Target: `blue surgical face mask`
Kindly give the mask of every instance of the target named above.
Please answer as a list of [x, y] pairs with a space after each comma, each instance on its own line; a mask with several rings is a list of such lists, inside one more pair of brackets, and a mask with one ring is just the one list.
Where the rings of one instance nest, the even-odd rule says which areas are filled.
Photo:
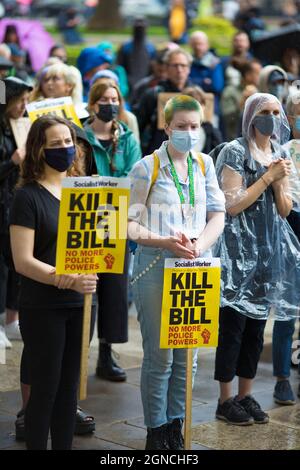
[[53, 148], [49, 149], [49, 148], [44, 149], [45, 160], [48, 165], [52, 168], [60, 172], [66, 171], [72, 164], [75, 158], [76, 152], [75, 146], [68, 146], [70, 147], [57, 148]]
[[176, 130], [172, 130], [172, 132], [170, 138], [169, 138], [171, 143], [175, 149], [179, 152], [185, 153], [191, 150], [197, 143], [200, 139], [200, 135], [199, 130], [192, 130], [186, 131]]
[[253, 126], [261, 132], [261, 134], [265, 135], [266, 136], [270, 136], [276, 132], [280, 132], [279, 131], [280, 118], [273, 115], [257, 115], [253, 120]]

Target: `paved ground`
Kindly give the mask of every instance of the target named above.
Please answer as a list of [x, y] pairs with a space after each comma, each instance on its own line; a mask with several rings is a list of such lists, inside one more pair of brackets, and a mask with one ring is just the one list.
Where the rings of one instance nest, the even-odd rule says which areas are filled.
[[[266, 332], [265, 345], [254, 389], [254, 396], [266, 410], [270, 410], [271, 422], [266, 425], [255, 425], [249, 428], [231, 427], [215, 420], [214, 416], [218, 394], [218, 387], [213, 379], [214, 359], [214, 350], [200, 350], [198, 366], [193, 395], [193, 449], [300, 449], [300, 399], [294, 407], [279, 407], [274, 404], [272, 396], [274, 384], [272, 375], [270, 334], [272, 325], [270, 323]], [[134, 309], [132, 309], [130, 317], [130, 341], [126, 344], [117, 346], [116, 350], [120, 353], [120, 363], [127, 369], [128, 379], [126, 383], [112, 383], [97, 379], [94, 375], [97, 353], [97, 340], [94, 339], [91, 347], [90, 372], [88, 387], [88, 399], [80, 405], [97, 419], [96, 432], [91, 436], [74, 438], [74, 449], [98, 450], [123, 449], [143, 449], [146, 432], [143, 422], [143, 416], [139, 390], [140, 368], [142, 358], [141, 339]], [[15, 442], [14, 429], [15, 414], [20, 407], [20, 394], [18, 390], [18, 374], [21, 343], [14, 342], [13, 349], [7, 352], [7, 365], [0, 365], [0, 449], [13, 450], [24, 449], [24, 444]], [[291, 382], [296, 393], [299, 381], [296, 370], [292, 370]]]

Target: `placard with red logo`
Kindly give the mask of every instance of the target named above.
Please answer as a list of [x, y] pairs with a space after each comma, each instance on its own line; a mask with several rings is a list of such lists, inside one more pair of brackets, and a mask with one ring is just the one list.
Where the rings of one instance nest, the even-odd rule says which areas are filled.
[[62, 197], [60, 205], [56, 260], [56, 274], [80, 274], [103, 273], [108, 272], [121, 274], [124, 270], [124, 264], [127, 235], [127, 227], [128, 207], [130, 188], [130, 182], [129, 178], [97, 177], [68, 177], [63, 180], [62, 189]]

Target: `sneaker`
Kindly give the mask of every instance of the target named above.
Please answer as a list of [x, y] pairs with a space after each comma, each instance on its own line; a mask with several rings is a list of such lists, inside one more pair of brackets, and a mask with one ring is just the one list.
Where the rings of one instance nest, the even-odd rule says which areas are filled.
[[220, 420], [226, 421], [228, 424], [237, 425], [241, 426], [252, 425], [254, 421], [250, 415], [239, 402], [232, 398], [230, 398], [222, 404], [218, 400], [218, 406], [216, 412], [216, 418]]
[[5, 326], [5, 332], [7, 336], [10, 340], [22, 340], [21, 333], [20, 334], [19, 324], [18, 320], [16, 320], [10, 323]]
[[7, 338], [5, 330], [1, 325], [0, 327], [0, 345], [1, 343], [5, 346], [4, 347], [9, 349], [12, 348], [12, 345], [8, 338]]
[[269, 416], [263, 411], [258, 403], [251, 395], [247, 395], [244, 399], [237, 401], [251, 417], [253, 417], [255, 423], [260, 424], [264, 424], [269, 422]]
[[288, 379], [280, 381], [278, 381], [275, 386], [274, 391], [274, 395], [273, 393], [275, 403], [283, 405], [293, 405], [296, 403], [294, 394]]

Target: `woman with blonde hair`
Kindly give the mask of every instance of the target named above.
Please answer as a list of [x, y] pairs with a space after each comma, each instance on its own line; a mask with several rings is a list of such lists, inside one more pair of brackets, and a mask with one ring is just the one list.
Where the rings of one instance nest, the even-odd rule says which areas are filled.
[[38, 75], [38, 82], [30, 97], [31, 102], [49, 98], [59, 98], [69, 96], [72, 98], [77, 114], [79, 118], [87, 117], [87, 114], [83, 108], [82, 96], [83, 92], [81, 76], [79, 71], [76, 67], [67, 65], [60, 62], [56, 62], [43, 68]]
[[[88, 109], [91, 115], [90, 119], [84, 127], [89, 141], [92, 146], [98, 174], [102, 176], [124, 177], [128, 175], [133, 166], [141, 157], [141, 150], [132, 132], [122, 120], [123, 112], [121, 95], [118, 86], [112, 82], [99, 83], [95, 82], [90, 91]], [[98, 365], [96, 373], [101, 378], [113, 381], [126, 381], [126, 372], [114, 362], [111, 356], [111, 343], [123, 343], [128, 341], [128, 253], [127, 253], [123, 274], [101, 274], [101, 287], [99, 284], [98, 297], [99, 308], [98, 313], [98, 335], [100, 340]]]

